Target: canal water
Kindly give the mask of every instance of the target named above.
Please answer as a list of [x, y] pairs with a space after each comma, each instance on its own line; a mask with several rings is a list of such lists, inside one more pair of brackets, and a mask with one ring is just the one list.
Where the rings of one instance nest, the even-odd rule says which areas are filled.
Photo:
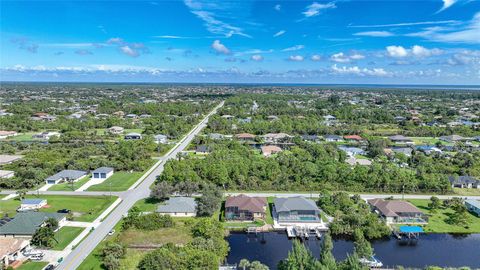
[[[373, 241], [372, 245], [377, 258], [383, 262], [384, 266], [399, 266], [420, 268], [433, 265], [444, 267], [456, 267], [467, 266], [473, 268], [480, 268], [480, 234], [461, 235], [441, 234], [423, 234], [415, 245], [400, 245], [397, 240], [393, 238]], [[272, 269], [276, 269], [278, 262], [286, 257], [292, 245], [292, 241], [288, 239], [285, 233], [275, 232], [271, 232], [255, 235], [256, 234], [237, 233], [233, 232], [226, 238], [230, 245], [230, 252], [227, 258], [229, 264], [237, 264], [243, 257], [251, 261], [257, 260], [267, 265]], [[348, 254], [353, 252], [353, 242], [342, 239], [334, 239], [334, 245], [333, 254], [337, 260], [344, 260]], [[304, 242], [310, 250], [314, 256], [319, 257], [321, 244], [321, 240], [317, 240], [312, 238]]]

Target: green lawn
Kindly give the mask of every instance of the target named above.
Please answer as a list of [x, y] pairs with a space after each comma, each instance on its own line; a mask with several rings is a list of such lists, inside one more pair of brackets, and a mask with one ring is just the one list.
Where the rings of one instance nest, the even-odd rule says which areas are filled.
[[469, 225], [466, 227], [458, 226], [449, 224], [446, 222], [449, 214], [453, 213], [453, 210], [449, 209], [439, 209], [433, 214], [428, 207], [429, 200], [408, 200], [429, 216], [429, 224], [423, 227], [426, 232], [437, 233], [480, 233], [480, 218], [470, 213], [469, 214]]
[[38, 141], [41, 139], [36, 139], [32, 138], [33, 135], [41, 132], [40, 131], [36, 132], [19, 133], [19, 135], [17, 136], [10, 137], [4, 140], [9, 141], [15, 141], [19, 142], [32, 141]]
[[102, 183], [97, 185], [94, 185], [88, 188], [87, 191], [125, 191], [137, 181], [143, 174], [143, 172], [135, 172], [131, 173], [127, 172], [115, 172], [112, 176], [107, 179]]
[[49, 263], [45, 262], [41, 262], [27, 261], [21, 265], [17, 270], [41, 270]]
[[472, 189], [464, 188], [454, 188], [454, 193], [463, 196], [480, 196], [480, 189], [470, 188]]
[[[40, 198], [47, 199], [47, 204], [51, 207], [42, 209], [39, 211], [50, 212], [56, 212], [61, 209], [68, 209], [72, 211], [74, 215], [73, 220], [78, 221], [92, 222], [107, 208], [117, 199], [116, 197], [102, 196], [71, 196], [49, 195], [42, 195], [38, 197], [35, 195], [28, 195], [27, 198]], [[20, 205], [20, 200], [16, 199], [5, 201], [0, 201], [0, 208], [4, 209], [4, 205], [11, 209], [13, 208], [13, 213], [15, 213], [15, 209]]]
[[141, 212], [151, 212], [155, 211], [159, 202], [159, 201], [156, 200], [151, 198], [147, 198], [139, 201], [133, 205], [139, 208]]
[[55, 250], [63, 250], [86, 228], [78, 227], [69, 227], [65, 226], [61, 228], [56, 232], [55, 233], [55, 239], [58, 241], [52, 249]]
[[12, 199], [8, 200], [0, 200], [0, 216], [2, 217], [6, 214], [11, 217], [12, 217], [16, 214], [16, 210], [20, 205], [20, 201], [15, 199]]
[[267, 211], [265, 219], [265, 223], [273, 225], [274, 224], [272, 214], [273, 207], [273, 203], [275, 198], [273, 197], [268, 197], [267, 200]]
[[68, 183], [63, 183], [54, 185], [47, 190], [52, 191], [73, 191], [79, 188], [84, 184], [90, 179], [90, 176], [88, 175], [73, 183], [73, 190], [72, 188], [72, 184]]

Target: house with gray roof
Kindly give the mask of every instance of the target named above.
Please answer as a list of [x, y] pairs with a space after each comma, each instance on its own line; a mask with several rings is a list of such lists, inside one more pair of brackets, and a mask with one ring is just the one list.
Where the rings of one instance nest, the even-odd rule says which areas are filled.
[[48, 177], [47, 179], [46, 177], [46, 183], [49, 184], [56, 184], [67, 181], [71, 181], [75, 182], [87, 175], [87, 172], [78, 170], [63, 170], [56, 174]]
[[476, 214], [476, 215], [480, 217], [480, 201], [478, 200], [466, 200], [465, 203], [466, 208], [471, 212]]
[[453, 176], [449, 176], [448, 179], [453, 189], [454, 187], [461, 188], [475, 188], [480, 189], [480, 180], [468, 175], [465, 175], [461, 176], [457, 176], [459, 177]]
[[100, 167], [93, 171], [92, 172], [92, 179], [95, 179], [104, 180], [108, 178], [113, 175], [114, 171], [114, 168], [110, 167]]
[[409, 138], [402, 135], [395, 135], [393, 136], [388, 137], [389, 140], [395, 143], [400, 144], [410, 144], [414, 142]]
[[176, 217], [192, 217], [196, 216], [196, 210], [197, 204], [194, 198], [190, 197], [170, 197], [165, 203], [158, 206], [156, 212], [161, 214], [168, 215]]
[[124, 136], [124, 139], [127, 140], [140, 140], [142, 139], [142, 135], [139, 133], [138, 133], [132, 132], [134, 133], [129, 133]]
[[168, 137], [165, 135], [162, 134], [158, 134], [154, 136], [154, 139], [155, 143], [160, 144], [167, 144], [168, 142]]
[[273, 213], [274, 217], [279, 224], [298, 223], [322, 223], [320, 216], [320, 210], [314, 201], [303, 197], [290, 197], [288, 198], [276, 198], [274, 201], [274, 209]]
[[37, 212], [30, 211], [28, 212], [23, 212], [19, 213], [11, 220], [2, 226], [0, 228], [0, 237], [25, 237], [30, 238], [36, 231], [39, 227], [43, 226], [46, 220], [50, 218], [53, 218], [57, 220], [59, 224], [59, 228], [65, 224], [66, 220], [66, 214], [61, 213], [57, 213]]

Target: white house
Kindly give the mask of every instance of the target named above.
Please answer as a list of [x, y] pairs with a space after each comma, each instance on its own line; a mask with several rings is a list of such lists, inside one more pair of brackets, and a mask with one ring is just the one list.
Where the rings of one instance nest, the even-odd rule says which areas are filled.
[[100, 167], [93, 171], [92, 172], [92, 179], [100, 180], [104, 180], [108, 178], [113, 175], [114, 171], [114, 169], [110, 167]]
[[47, 205], [47, 200], [45, 199], [25, 199], [21, 201], [21, 204], [19, 208], [18, 207], [18, 211], [26, 211], [39, 209]]
[[32, 138], [47, 140], [50, 140], [50, 138], [55, 136], [57, 137], [61, 136], [61, 133], [54, 131], [47, 131], [49, 132], [44, 132], [33, 135]]

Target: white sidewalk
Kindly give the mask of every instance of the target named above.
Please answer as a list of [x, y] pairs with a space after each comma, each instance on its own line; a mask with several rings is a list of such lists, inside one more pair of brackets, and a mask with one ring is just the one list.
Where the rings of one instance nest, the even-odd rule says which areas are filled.
[[45, 184], [45, 185], [38, 189], [38, 191], [47, 191], [51, 186], [52, 188], [53, 184]]
[[8, 200], [14, 198], [18, 196], [18, 194], [14, 193], [15, 194], [10, 194], [3, 198], [1, 199], [4, 200]]

